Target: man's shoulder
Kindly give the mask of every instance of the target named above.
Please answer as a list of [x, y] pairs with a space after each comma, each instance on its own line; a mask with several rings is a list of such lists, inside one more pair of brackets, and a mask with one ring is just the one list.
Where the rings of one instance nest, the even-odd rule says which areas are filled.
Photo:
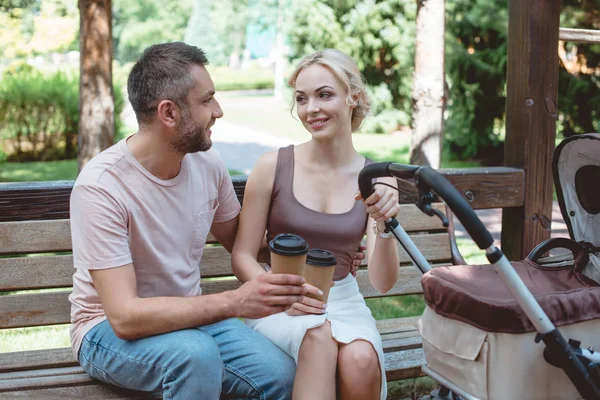
[[87, 185], [92, 186], [97, 186], [101, 184], [102, 179], [106, 174], [106, 172], [118, 167], [118, 166], [125, 157], [125, 154], [119, 150], [119, 143], [114, 145], [103, 151], [89, 161], [82, 170], [76, 179], [75, 186]]

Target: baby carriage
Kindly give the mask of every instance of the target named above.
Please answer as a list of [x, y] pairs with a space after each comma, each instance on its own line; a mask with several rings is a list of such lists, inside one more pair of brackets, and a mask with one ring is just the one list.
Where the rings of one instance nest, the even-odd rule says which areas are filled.
[[[414, 263], [424, 274], [422, 282], [426, 308], [419, 322], [426, 362], [423, 371], [443, 385], [440, 398], [451, 398], [457, 395], [465, 399], [600, 399], [600, 355], [591, 346], [600, 346], [600, 134], [585, 134], [564, 140], [555, 152], [553, 162], [554, 178], [561, 210], [571, 237], [549, 239], [536, 247], [525, 260], [511, 263], [493, 243], [491, 235], [465, 200], [445, 178], [431, 168], [387, 163], [370, 164], [359, 175], [359, 186], [364, 199], [373, 192], [372, 179], [385, 176], [414, 180], [419, 192], [419, 208], [428, 215], [444, 216], [431, 206], [435, 193], [448, 205], [493, 266], [458, 266], [431, 268], [409, 237], [394, 218], [386, 222], [387, 227], [404, 248]], [[540, 258], [548, 251], [561, 247], [570, 250], [570, 254]]]

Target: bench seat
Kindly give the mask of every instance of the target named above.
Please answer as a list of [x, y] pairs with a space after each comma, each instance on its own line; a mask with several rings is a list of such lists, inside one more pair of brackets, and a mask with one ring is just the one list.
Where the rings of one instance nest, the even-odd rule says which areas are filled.
[[[0, 207], [12, 212], [20, 207], [20, 212], [7, 220], [0, 219], [0, 321], [0, 336], [3, 329], [50, 326], [70, 323], [70, 304], [67, 298], [71, 291], [73, 270], [68, 212], [68, 184], [61, 182], [58, 189], [54, 183], [47, 189], [48, 197], [44, 199], [42, 183], [22, 184], [20, 188], [7, 194], [8, 201], [0, 202]], [[0, 398], [146, 398], [146, 394], [113, 387], [94, 380], [87, 375], [73, 358], [70, 348], [51, 349], [0, 353]], [[422, 376], [421, 367], [425, 362], [417, 326], [418, 316], [401, 318], [392, 318], [377, 321], [377, 327], [383, 339], [386, 375], [389, 382]], [[412, 204], [401, 204], [399, 221], [428, 261], [433, 265], [448, 265], [462, 262], [453, 234], [453, 226], [444, 227], [439, 219], [425, 216]], [[232, 273], [229, 253], [210, 236], [201, 264], [203, 293], [214, 293], [237, 288], [240, 284]], [[357, 279], [361, 293], [368, 299], [423, 294], [420, 282], [421, 273], [411, 265], [408, 255], [400, 248], [399, 280], [387, 294], [379, 293], [370, 284], [365, 266], [358, 271]], [[245, 179], [233, 179], [239, 201], [243, 200]], [[28, 210], [26, 202], [29, 184], [31, 187], [32, 208]], [[436, 204], [437, 209], [447, 213], [444, 204]], [[4, 186], [0, 183], [0, 201]]]

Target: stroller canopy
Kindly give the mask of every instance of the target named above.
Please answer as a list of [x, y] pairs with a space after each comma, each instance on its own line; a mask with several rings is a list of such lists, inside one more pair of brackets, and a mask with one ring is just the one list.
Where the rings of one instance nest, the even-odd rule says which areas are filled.
[[572, 239], [582, 244], [590, 250], [589, 262], [583, 271], [584, 275], [600, 283], [600, 134], [581, 134], [566, 139], [556, 148], [553, 159], [553, 165], [554, 181], [562, 214]]

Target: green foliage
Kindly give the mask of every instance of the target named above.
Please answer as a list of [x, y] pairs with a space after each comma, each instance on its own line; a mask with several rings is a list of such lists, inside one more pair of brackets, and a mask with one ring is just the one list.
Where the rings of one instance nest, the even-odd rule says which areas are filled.
[[[411, 113], [410, 87], [414, 68], [414, 60], [415, 2], [411, 0], [347, 0], [343, 1], [331, 0], [298, 0], [293, 3], [295, 19], [288, 26], [292, 50], [291, 58], [295, 60], [311, 52], [324, 48], [336, 48], [347, 53], [355, 59], [369, 85], [377, 86], [384, 84], [392, 95], [393, 107], [407, 114]], [[381, 112], [388, 110], [384, 107]], [[390, 120], [389, 114], [385, 119]]]
[[274, 82], [272, 71], [260, 68], [236, 69], [225, 67], [215, 67], [209, 64], [208, 69], [212, 79], [218, 92], [233, 90], [244, 90], [267, 89], [273, 88]]
[[[478, 0], [458, 0], [454, 2], [446, 2], [447, 12], [446, 62], [450, 92], [448, 104], [448, 118], [445, 128], [445, 142], [446, 154], [463, 159], [475, 157], [496, 163], [502, 162], [503, 130], [505, 116], [508, 10], [508, 1]], [[565, 136], [586, 132], [600, 131], [600, 78], [597, 71], [600, 67], [600, 45], [566, 43], [565, 49], [569, 57], [577, 61], [579, 73], [569, 73], [561, 60], [559, 72], [558, 101], [559, 111], [557, 130]], [[560, 26], [587, 29], [600, 29], [600, 20], [597, 11], [600, 7], [600, 0], [565, 0], [561, 15]]]
[[78, 82], [71, 76], [60, 72], [46, 77], [39, 72], [34, 70], [24, 69], [14, 74], [6, 74], [0, 83], [0, 126], [2, 138], [10, 144], [14, 151], [14, 157], [20, 160], [25, 158], [46, 160], [57, 157], [53, 150], [57, 148], [60, 141], [72, 137], [77, 132]]
[[400, 128], [398, 127], [409, 125], [410, 121], [409, 114], [401, 110], [395, 109], [393, 96], [386, 83], [382, 83], [377, 86], [368, 86], [367, 89], [371, 102], [370, 114], [365, 120], [359, 132], [374, 133], [390, 133]]
[[162, 0], [158, 2], [154, 0], [113, 0], [113, 39], [116, 59], [123, 63], [135, 61], [145, 48], [153, 44], [172, 41], [182, 41], [192, 9], [192, 0]]
[[449, 89], [450, 93], [448, 103], [449, 116], [445, 126], [445, 146], [450, 149], [451, 156], [467, 159], [479, 155], [483, 150], [499, 148], [500, 140], [498, 126], [502, 126], [505, 108], [505, 92], [507, 49], [508, 1], [478, 0], [461, 0], [447, 4], [447, 25], [446, 58]]
[[[575, 66], [573, 73], [569, 73], [562, 59], [559, 74], [559, 97], [558, 101], [559, 111], [558, 131], [565, 137], [587, 132], [600, 132], [600, 77], [597, 73], [600, 69], [600, 44], [565, 43], [565, 57]], [[600, 8], [600, 0], [565, 0], [561, 15], [561, 27], [600, 30], [600, 16], [598, 12]]]
[[[9, 159], [18, 161], [53, 160], [75, 157], [79, 117], [79, 79], [76, 73], [59, 72], [44, 74], [28, 66], [25, 66], [8, 71], [0, 81], [0, 136], [4, 141], [6, 150], [10, 153]], [[115, 115], [119, 115], [125, 105], [121, 90], [114, 90]], [[121, 121], [116, 118], [116, 131], [120, 129]]]

